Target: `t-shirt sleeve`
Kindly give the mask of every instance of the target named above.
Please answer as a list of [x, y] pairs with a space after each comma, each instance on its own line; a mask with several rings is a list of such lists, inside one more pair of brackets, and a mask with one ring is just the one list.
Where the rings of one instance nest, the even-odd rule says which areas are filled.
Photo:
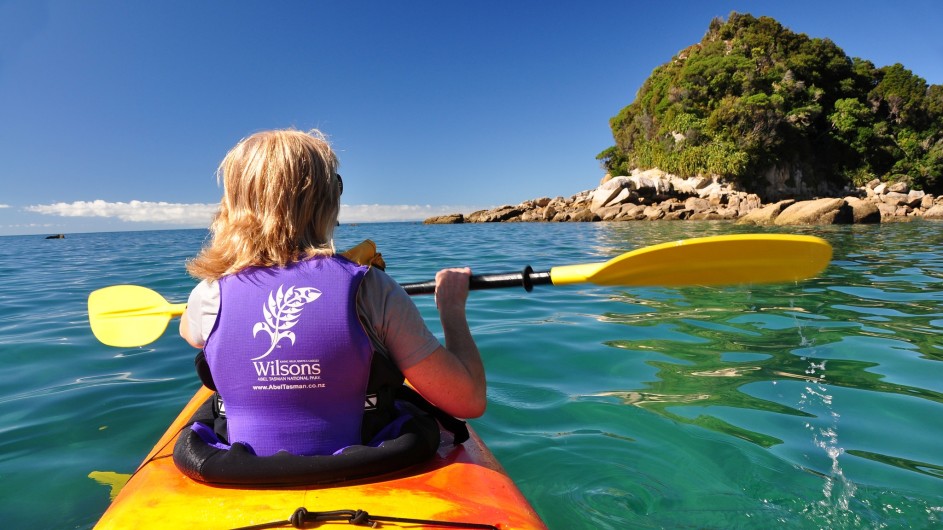
[[188, 341], [194, 344], [205, 345], [207, 339], [214, 326], [219, 312], [220, 296], [219, 283], [215, 281], [209, 282], [203, 280], [191, 291], [185, 313], [182, 318], [186, 318], [188, 323]]
[[407, 293], [395, 281], [382, 271], [372, 267], [365, 276], [358, 302], [358, 310], [365, 318], [365, 324], [372, 339], [384, 346], [385, 351], [401, 370], [408, 369], [426, 358], [442, 345], [427, 327], [417, 308]]

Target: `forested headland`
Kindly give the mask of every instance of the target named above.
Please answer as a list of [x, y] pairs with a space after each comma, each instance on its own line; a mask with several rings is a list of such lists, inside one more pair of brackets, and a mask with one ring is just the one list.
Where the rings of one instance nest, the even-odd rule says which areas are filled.
[[878, 67], [865, 58], [851, 58], [829, 38], [814, 38], [789, 30], [772, 18], [732, 12], [726, 20], [714, 18], [700, 42], [683, 50], [652, 72], [631, 102], [609, 121], [616, 144], [597, 155], [607, 173], [597, 187], [566, 198], [543, 197], [487, 210], [429, 218], [426, 223], [668, 220], [683, 219], [728, 220], [756, 224], [809, 224], [866, 223], [919, 218], [943, 220], [943, 85], [931, 85], [901, 64]]
[[731, 13], [726, 21], [714, 18], [701, 41], [683, 50], [666, 63], [654, 69], [631, 103], [609, 121], [616, 144], [597, 155], [611, 175], [627, 175], [633, 170], [656, 168], [683, 177], [699, 175], [723, 178], [767, 200], [788, 197], [823, 196], [877, 179], [905, 183], [928, 193], [943, 193], [943, 85], [931, 85], [901, 64], [878, 67], [865, 58], [852, 58], [828, 38], [813, 38], [789, 30], [772, 18]]

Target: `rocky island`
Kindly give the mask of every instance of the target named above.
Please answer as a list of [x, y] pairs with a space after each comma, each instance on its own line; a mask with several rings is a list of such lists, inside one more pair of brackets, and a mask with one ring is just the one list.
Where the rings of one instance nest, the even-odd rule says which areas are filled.
[[919, 218], [943, 219], [943, 85], [932, 85], [899, 64], [877, 67], [869, 60], [848, 57], [833, 41], [794, 33], [771, 18], [731, 13], [727, 20], [713, 19], [701, 41], [683, 50], [666, 63], [655, 68], [630, 104], [609, 120], [615, 144], [597, 155], [606, 174], [598, 186], [569, 197], [544, 197], [464, 215], [457, 214], [426, 219], [426, 223], [604, 221], [714, 219], [756, 224], [807, 224], [872, 223]]

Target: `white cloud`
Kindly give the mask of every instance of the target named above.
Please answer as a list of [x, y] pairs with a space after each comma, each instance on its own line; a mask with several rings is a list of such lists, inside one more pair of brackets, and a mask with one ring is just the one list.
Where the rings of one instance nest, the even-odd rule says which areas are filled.
[[[63, 217], [84, 217], [107, 218], [136, 223], [160, 223], [178, 226], [201, 227], [208, 227], [218, 206], [217, 204], [191, 204], [141, 201], [133, 200], [129, 202], [107, 202], [103, 200], [95, 200], [27, 206], [26, 211]], [[419, 221], [433, 216], [454, 213], [467, 213], [484, 207], [459, 206], [404, 205], [342, 205], [340, 221], [346, 223]]]
[[25, 207], [27, 211], [64, 217], [88, 217], [111, 218], [131, 222], [152, 222], [183, 226], [197, 226], [204, 227], [209, 225], [217, 208], [218, 204], [189, 204], [141, 201], [133, 200], [129, 202], [108, 202], [101, 200], [93, 201], [77, 201], [70, 203], [57, 203], [45, 205], [36, 205]]
[[6, 204], [0, 204], [0, 208], [9, 208], [10, 206]]

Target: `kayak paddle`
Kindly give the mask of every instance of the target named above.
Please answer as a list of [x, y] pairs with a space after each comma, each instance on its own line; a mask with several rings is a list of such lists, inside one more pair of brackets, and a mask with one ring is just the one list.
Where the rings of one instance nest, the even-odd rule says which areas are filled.
[[[581, 283], [617, 286], [696, 286], [792, 282], [815, 276], [826, 267], [832, 257], [832, 248], [828, 242], [813, 236], [748, 234], [694, 238], [645, 247], [625, 253], [608, 261], [555, 267], [548, 271], [534, 272], [529, 266], [522, 272], [470, 276], [470, 290], [522, 286], [528, 291], [535, 285], [563, 285]], [[435, 285], [433, 281], [404, 284], [404, 289], [411, 295], [433, 293]]]
[[96, 338], [106, 345], [121, 347], [133, 347], [145, 345], [154, 341], [163, 334], [171, 318], [182, 314], [186, 307], [186, 303], [172, 304], [168, 302], [158, 293], [145, 287], [133, 285], [116, 285], [92, 291], [88, 299], [88, 311], [91, 328]]
[[[534, 272], [529, 266], [520, 272], [470, 276], [470, 290], [522, 286], [529, 291], [535, 285], [564, 285], [582, 283], [616, 286], [695, 286], [792, 282], [815, 276], [826, 267], [832, 256], [832, 247], [825, 241], [813, 236], [751, 234], [702, 237], [655, 245], [628, 252], [604, 262], [558, 266], [548, 271]], [[162, 335], [172, 317], [181, 315], [187, 304], [170, 304], [160, 294], [141, 286], [119, 285], [96, 290], [88, 298], [89, 319], [94, 335], [104, 344], [121, 347], [132, 347], [151, 343]], [[434, 293], [435, 280], [401, 285], [409, 295]]]

